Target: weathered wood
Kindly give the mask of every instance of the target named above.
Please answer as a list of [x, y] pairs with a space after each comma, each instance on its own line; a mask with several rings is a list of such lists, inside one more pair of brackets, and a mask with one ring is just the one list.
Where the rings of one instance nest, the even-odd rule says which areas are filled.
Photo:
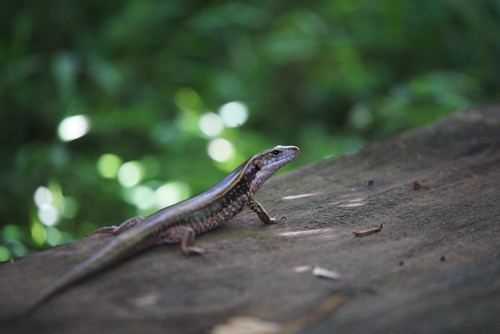
[[[109, 240], [108, 236], [87, 238], [18, 260], [0, 265], [0, 313], [2, 333], [196, 333], [205, 332], [235, 316], [250, 316], [265, 320], [285, 322], [308, 314], [329, 297], [341, 291], [349, 297], [347, 303], [301, 330], [307, 333], [499, 333], [500, 327], [500, 105], [462, 112], [430, 126], [370, 145], [358, 153], [300, 168], [270, 179], [257, 196], [271, 214], [287, 214], [288, 222], [264, 227], [251, 211], [239, 216], [227, 225], [196, 239], [200, 246], [217, 249], [217, 253], [202, 257], [184, 257], [176, 246], [159, 247], [145, 252], [57, 295], [28, 318], [6, 321], [24, 304], [57, 277], [85, 258]], [[331, 280], [313, 276], [310, 270], [295, 272], [294, 267], [316, 265], [341, 273], [344, 280]], [[352, 232], [375, 227], [383, 223], [383, 230], [357, 239]]]

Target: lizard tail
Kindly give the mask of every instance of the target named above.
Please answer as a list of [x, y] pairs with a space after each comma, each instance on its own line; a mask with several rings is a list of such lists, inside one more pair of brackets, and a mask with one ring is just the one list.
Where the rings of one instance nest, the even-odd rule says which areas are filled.
[[102, 268], [107, 267], [127, 257], [131, 253], [139, 251], [136, 249], [131, 250], [130, 245], [120, 239], [122, 238], [117, 238], [109, 243], [93, 255], [73, 268], [55, 281], [37, 296], [33, 299], [29, 301], [23, 311], [22, 316], [26, 316], [32, 313], [45, 302], [61, 291], [78, 282], [100, 271]]

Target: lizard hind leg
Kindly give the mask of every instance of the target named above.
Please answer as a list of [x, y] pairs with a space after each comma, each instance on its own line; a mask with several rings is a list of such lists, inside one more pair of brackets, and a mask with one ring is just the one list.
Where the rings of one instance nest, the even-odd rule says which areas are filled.
[[96, 234], [111, 234], [116, 235], [126, 230], [131, 228], [145, 219], [145, 217], [141, 216], [138, 216], [131, 218], [123, 222], [118, 226], [112, 225], [114, 226], [103, 227], [96, 230], [86, 235], [86, 237]]
[[215, 251], [204, 248], [191, 246], [193, 245], [196, 234], [195, 231], [190, 227], [184, 226], [180, 226], [171, 230], [169, 234], [169, 238], [179, 239], [181, 246], [181, 250], [184, 255], [192, 255], [190, 254], [199, 255], [203, 255], [211, 253]]

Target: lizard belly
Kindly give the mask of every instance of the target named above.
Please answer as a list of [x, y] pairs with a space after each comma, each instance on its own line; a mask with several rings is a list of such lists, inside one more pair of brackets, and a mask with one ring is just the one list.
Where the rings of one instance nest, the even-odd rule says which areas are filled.
[[181, 218], [177, 221], [170, 224], [166, 227], [158, 231], [156, 237], [158, 244], [171, 243], [176, 243], [181, 241], [179, 229], [191, 228], [195, 233], [197, 235], [210, 231], [223, 224], [243, 210], [248, 204], [248, 196], [241, 196], [238, 200], [228, 201], [222, 199], [220, 205], [214, 205], [202, 210], [196, 212], [191, 215]]

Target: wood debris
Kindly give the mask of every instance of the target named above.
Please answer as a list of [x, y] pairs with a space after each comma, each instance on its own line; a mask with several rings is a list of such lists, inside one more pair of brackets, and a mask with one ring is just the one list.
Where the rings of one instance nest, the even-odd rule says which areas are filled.
[[340, 280], [344, 279], [344, 276], [341, 274], [335, 271], [333, 271], [317, 266], [316, 265], [313, 269], [313, 275], [319, 277], [331, 279]]
[[381, 224], [377, 226], [369, 229], [358, 231], [353, 231], [354, 236], [357, 237], [362, 237], [376, 233], [380, 232], [382, 229], [382, 224]]

